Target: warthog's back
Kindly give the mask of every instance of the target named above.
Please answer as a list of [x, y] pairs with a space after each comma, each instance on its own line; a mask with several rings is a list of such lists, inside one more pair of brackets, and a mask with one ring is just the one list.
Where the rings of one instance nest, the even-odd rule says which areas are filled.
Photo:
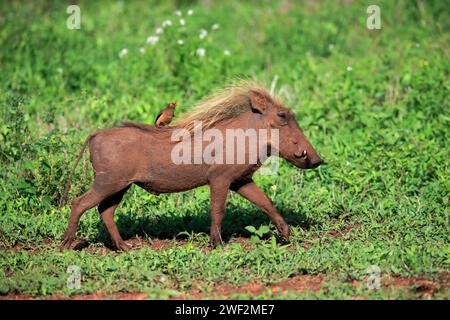
[[174, 144], [171, 140], [171, 131], [146, 130], [136, 127], [118, 127], [100, 131], [93, 135], [90, 143], [91, 161], [97, 178], [107, 183], [116, 183], [126, 181], [137, 184], [152, 193], [161, 193], [187, 190], [207, 183], [206, 172], [209, 166], [205, 165], [176, 165], [171, 159], [171, 154]]

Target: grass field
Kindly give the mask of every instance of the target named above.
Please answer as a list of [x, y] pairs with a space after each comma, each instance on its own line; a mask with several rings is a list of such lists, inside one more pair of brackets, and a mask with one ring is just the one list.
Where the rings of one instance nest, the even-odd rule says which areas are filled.
[[[381, 10], [381, 30], [368, 30], [366, 8], [375, 1], [177, 1], [80, 1], [81, 29], [66, 28], [67, 14], [65, 1], [0, 2], [0, 162], [2, 181], [0, 188], [0, 298], [199, 298], [348, 299], [353, 298], [386, 299], [448, 299], [450, 295], [449, 168], [450, 110], [449, 102], [450, 38], [448, 1], [376, 1]], [[230, 194], [223, 229], [225, 247], [212, 250], [209, 246], [209, 189], [205, 187], [179, 194], [154, 196], [133, 185], [115, 216], [124, 239], [134, 247], [129, 253], [113, 252], [108, 234], [95, 208], [83, 215], [77, 234], [78, 249], [61, 252], [57, 249], [67, 224], [70, 207], [56, 208], [73, 162], [88, 134], [100, 128], [112, 127], [127, 119], [151, 124], [157, 112], [170, 101], [177, 101], [182, 112], [210, 92], [238, 77], [254, 77], [276, 89], [296, 114], [300, 125], [329, 166], [303, 172], [283, 161], [277, 176], [256, 176], [256, 182], [265, 190], [291, 225], [293, 235], [289, 244], [281, 241], [266, 215], [235, 194]], [[71, 199], [89, 188], [93, 174], [86, 153], [74, 176], [70, 195]], [[70, 288], [72, 264], [81, 269], [81, 287]], [[145, 42], [168, 18], [171, 22], [153, 45]], [[181, 26], [175, 11], [180, 9], [186, 26]], [[208, 32], [203, 40], [198, 36], [201, 28]]]

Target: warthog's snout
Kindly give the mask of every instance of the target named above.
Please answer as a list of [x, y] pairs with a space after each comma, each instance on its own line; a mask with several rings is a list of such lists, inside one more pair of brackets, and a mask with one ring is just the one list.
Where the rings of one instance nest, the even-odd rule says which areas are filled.
[[320, 158], [317, 158], [313, 160], [307, 159], [310, 161], [308, 161], [310, 169], [311, 168], [316, 168], [325, 162]]
[[307, 163], [307, 167], [312, 169], [316, 168], [325, 162], [316, 154], [313, 154], [311, 157], [306, 150], [301, 151], [303, 152], [298, 151], [294, 153], [294, 156], [300, 160], [301, 160]]

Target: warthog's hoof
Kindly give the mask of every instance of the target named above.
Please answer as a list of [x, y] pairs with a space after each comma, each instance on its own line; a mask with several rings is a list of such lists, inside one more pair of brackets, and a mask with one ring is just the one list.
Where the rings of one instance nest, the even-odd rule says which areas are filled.
[[59, 250], [62, 251], [69, 249], [70, 249], [71, 245], [72, 242], [67, 240], [63, 240], [63, 241], [59, 247]]
[[224, 245], [222, 240], [220, 234], [212, 234], [210, 235], [211, 247], [214, 248], [219, 247]]
[[123, 241], [119, 241], [121, 242], [115, 243], [115, 246], [117, 251], [128, 252], [131, 248], [130, 246]]
[[284, 223], [285, 224], [282, 224], [277, 228], [281, 236], [282, 237], [286, 240], [289, 240], [290, 238], [290, 228], [288, 224]]

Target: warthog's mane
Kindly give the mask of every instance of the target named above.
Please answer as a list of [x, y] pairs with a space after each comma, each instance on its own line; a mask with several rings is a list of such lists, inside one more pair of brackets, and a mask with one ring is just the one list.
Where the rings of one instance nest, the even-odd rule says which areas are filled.
[[174, 126], [158, 127], [145, 124], [130, 122], [124, 122], [121, 126], [128, 127], [133, 127], [156, 133], [168, 133], [175, 129], [185, 129], [190, 132], [194, 132], [194, 123], [201, 123], [202, 129], [207, 129], [213, 127], [220, 122], [234, 118], [246, 112], [251, 110], [251, 104], [249, 95], [251, 91], [256, 92], [265, 98], [266, 101], [278, 102], [276, 98], [269, 93], [263, 86], [255, 82], [245, 81], [240, 81], [218, 90], [199, 102], [186, 112], [177, 116]]
[[194, 121], [201, 122], [202, 128], [206, 129], [210, 128], [223, 121], [235, 118], [244, 113], [251, 110], [251, 104], [249, 95], [251, 91], [257, 92], [264, 97], [266, 101], [276, 101], [276, 98], [269, 93], [262, 85], [252, 81], [239, 81], [239, 82], [229, 85], [213, 93], [195, 105], [187, 112], [179, 116], [176, 122], [176, 127], [186, 129], [191, 132], [194, 130]]

